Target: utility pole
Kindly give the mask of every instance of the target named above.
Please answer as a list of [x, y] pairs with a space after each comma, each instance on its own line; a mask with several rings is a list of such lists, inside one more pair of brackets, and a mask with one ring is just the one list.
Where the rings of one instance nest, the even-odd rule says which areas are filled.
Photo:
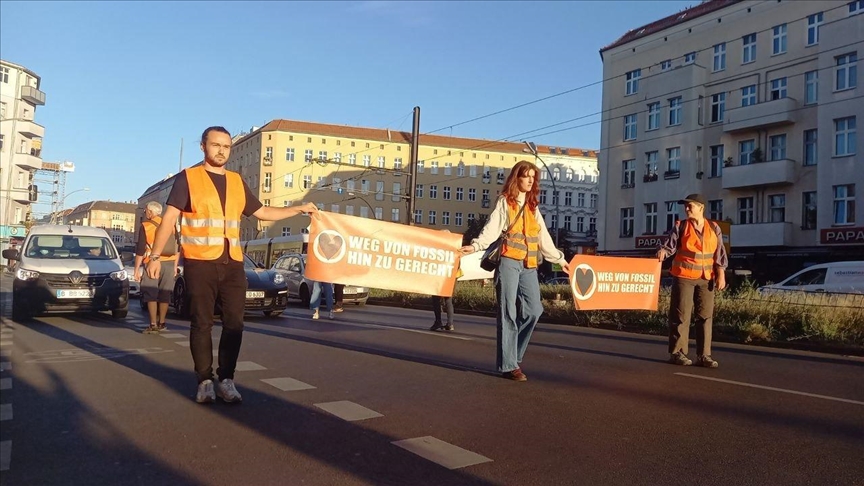
[[182, 163], [183, 157], [183, 138], [181, 138], [180, 155], [178, 169], [178, 173], [183, 171], [183, 167]]
[[420, 108], [416, 105], [413, 110], [413, 121], [411, 145], [410, 156], [410, 174], [408, 188], [407, 186], [408, 198], [407, 217], [408, 225], [414, 225], [415, 195], [416, 182], [419, 145]]

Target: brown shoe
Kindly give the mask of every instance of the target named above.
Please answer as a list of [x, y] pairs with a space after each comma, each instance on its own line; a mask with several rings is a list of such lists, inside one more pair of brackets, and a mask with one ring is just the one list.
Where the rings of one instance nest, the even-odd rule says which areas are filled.
[[158, 331], [162, 332], [167, 330], [167, 326], [166, 323], [162, 322], [164, 323], [157, 324], [157, 327]]
[[152, 324], [142, 331], [143, 334], [158, 334], [159, 332], [159, 328], [155, 325], [152, 325]]
[[501, 373], [503, 378], [515, 381], [522, 382], [527, 381], [527, 376], [523, 373], [521, 369], [517, 368], [517, 369], [507, 372]]

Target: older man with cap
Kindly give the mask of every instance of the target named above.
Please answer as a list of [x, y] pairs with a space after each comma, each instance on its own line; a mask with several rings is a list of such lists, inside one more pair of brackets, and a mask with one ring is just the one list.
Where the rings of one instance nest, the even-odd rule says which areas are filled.
[[695, 326], [697, 353], [697, 364], [709, 368], [718, 368], [718, 362], [711, 357], [712, 322], [715, 290], [722, 290], [726, 287], [725, 269], [729, 264], [719, 225], [704, 218], [705, 198], [699, 194], [692, 194], [678, 202], [684, 205], [687, 220], [677, 222], [668, 239], [656, 253], [661, 262], [670, 256], [674, 256], [670, 273], [673, 277], [669, 316], [669, 363], [686, 366], [693, 364], [688, 356], [689, 330], [692, 314]]

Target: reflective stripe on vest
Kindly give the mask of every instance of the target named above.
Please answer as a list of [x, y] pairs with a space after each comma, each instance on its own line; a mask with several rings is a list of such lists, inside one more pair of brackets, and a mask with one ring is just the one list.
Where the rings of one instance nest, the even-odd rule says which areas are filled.
[[[715, 224], [706, 219], [701, 237], [692, 222], [688, 219], [683, 222], [684, 226], [681, 230], [676, 253], [669, 273], [674, 276], [689, 279], [698, 279], [702, 278], [710, 280], [713, 276], [714, 255], [718, 247], [719, 241], [716, 233]], [[683, 223], [678, 222], [674, 231], [679, 231], [678, 225]]]
[[[526, 208], [521, 217], [512, 227], [506, 237], [502, 246], [501, 256], [517, 260], [523, 261], [525, 268], [537, 268], [539, 260], [539, 237], [541, 229], [533, 211], [531, 211]], [[519, 208], [508, 205], [508, 224], [512, 224], [519, 212]]]
[[226, 181], [225, 208], [224, 214], [219, 195], [209, 175], [203, 166], [185, 169], [189, 190], [189, 196], [192, 212], [182, 212], [181, 223], [181, 245], [184, 257], [199, 260], [215, 260], [222, 256], [225, 241], [228, 241], [229, 255], [232, 260], [239, 261], [243, 259], [240, 243], [240, 224], [243, 210], [246, 203], [245, 191], [242, 180], [237, 172], [225, 171]]
[[[152, 219], [144, 221], [142, 224], [144, 228], [145, 233], [146, 249], [143, 261], [146, 265], [150, 260], [149, 256], [151, 252], [152, 246], [155, 240], [155, 235], [159, 225], [160, 225], [162, 220], [161, 216], [154, 216]], [[172, 261], [176, 258], [176, 254], [172, 256], [164, 256], [160, 258], [160, 261]]]

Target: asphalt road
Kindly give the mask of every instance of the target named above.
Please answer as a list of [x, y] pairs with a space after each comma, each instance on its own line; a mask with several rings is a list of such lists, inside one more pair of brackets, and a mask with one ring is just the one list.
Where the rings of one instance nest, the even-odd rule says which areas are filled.
[[[108, 315], [70, 315], [42, 317], [26, 323], [13, 322], [7, 293], [0, 311], [0, 485], [296, 485], [461, 485], [657, 485], [661, 484], [740, 485], [864, 485], [864, 359], [721, 344], [714, 351], [719, 370], [667, 365], [664, 338], [550, 325], [539, 326], [522, 366], [530, 380], [524, 384], [503, 380], [494, 370], [494, 319], [457, 315], [455, 333], [430, 333], [431, 311], [373, 306], [349, 307], [334, 320], [310, 320], [308, 310], [293, 306], [277, 319], [249, 313], [236, 381], [245, 401], [240, 405], [194, 403], [195, 383], [188, 346], [188, 322], [169, 318], [169, 333], [153, 336], [137, 332], [147, 324], [136, 305], [127, 319], [116, 321]], [[0, 283], [5, 291], [11, 282], [4, 276]]]

